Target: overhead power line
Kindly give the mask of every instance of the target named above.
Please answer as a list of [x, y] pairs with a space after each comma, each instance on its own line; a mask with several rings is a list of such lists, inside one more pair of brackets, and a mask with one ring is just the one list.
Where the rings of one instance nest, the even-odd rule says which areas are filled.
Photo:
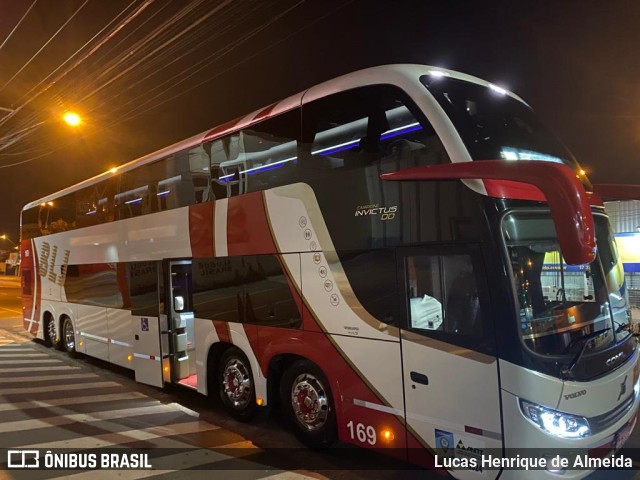
[[0, 50], [4, 47], [13, 34], [18, 28], [22, 22], [35, 5], [37, 2], [37, 0], [34, 0], [32, 4], [30, 6], [26, 11], [22, 17], [8, 35], [0, 46]]
[[0, 91], [4, 90], [4, 88], [20, 74], [46, 47], [71, 21], [82, 9], [88, 2], [90, 0], [85, 0], [84, 2], [71, 16], [45, 43], [11, 78], [0, 87]]

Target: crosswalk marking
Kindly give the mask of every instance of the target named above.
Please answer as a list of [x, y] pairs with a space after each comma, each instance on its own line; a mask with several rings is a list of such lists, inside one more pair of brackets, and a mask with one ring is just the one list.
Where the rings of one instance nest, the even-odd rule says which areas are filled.
[[59, 366], [33, 367], [28, 367], [6, 368], [0, 368], [0, 373], [13, 373], [34, 372], [57, 371], [76, 371], [81, 370], [81, 368], [64, 364]]
[[149, 407], [144, 407], [101, 411], [88, 414], [84, 413], [60, 415], [37, 419], [22, 420], [0, 423], [0, 433], [29, 430], [48, 427], [66, 425], [76, 423], [84, 423], [116, 419], [142, 415], [164, 413], [175, 412], [175, 408], [171, 405], [165, 405], [160, 404]]
[[20, 383], [35, 382], [53, 380], [60, 380], [88, 378], [99, 378], [99, 376], [95, 374], [91, 373], [66, 373], [68, 374], [54, 375], [28, 376], [20, 378], [4, 378], [0, 377], [0, 387], [4, 384], [11, 384]]
[[36, 357], [45, 358], [49, 358], [48, 354], [43, 353], [39, 353], [11, 352], [9, 353], [0, 351], [0, 362], [4, 359], [19, 357], [22, 358], [38, 358]]
[[[66, 406], [70, 403], [68, 398], [60, 398], [46, 401], [38, 400], [30, 400], [13, 403], [0, 403], [0, 411], [21, 410], [25, 410], [33, 408], [47, 408], [57, 406]], [[96, 403], [124, 400], [139, 400], [144, 398], [148, 398], [144, 394], [136, 392], [123, 392], [125, 393], [102, 395], [96, 395], [73, 398], [73, 405]]]
[[28, 365], [35, 364], [52, 363], [64, 364], [64, 362], [60, 360], [52, 359], [48, 358], [50, 359], [44, 359], [40, 360], [36, 359], [18, 360], [11, 360], [12, 365], [13, 364], [19, 365], [30, 364]]
[[[181, 423], [150, 427], [143, 429], [135, 429], [115, 432], [111, 432], [96, 436], [92, 436], [90, 440], [84, 437], [72, 439], [27, 445], [20, 446], [24, 449], [35, 448], [47, 449], [58, 448], [82, 448], [90, 444], [91, 448], [104, 448], [116, 446], [125, 442], [138, 441], [147, 441], [164, 437], [168, 435], [181, 435], [218, 430], [220, 427], [199, 421], [192, 421], [194, 422]], [[192, 447], [183, 442], [175, 441], [179, 444], [172, 448], [181, 448]]]
[[[121, 448], [123, 453], [132, 452], [130, 448], [143, 442], [156, 450], [150, 458], [153, 468], [148, 470], [115, 470], [59, 472], [52, 477], [85, 480], [105, 479], [132, 480], [177, 475], [181, 478], [210, 478], [211, 470], [198, 470], [222, 462], [221, 467], [226, 468], [228, 460], [235, 462], [232, 470], [216, 470], [216, 475], [236, 477], [246, 461], [246, 471], [241, 475], [248, 480], [267, 477], [271, 480], [309, 480], [318, 476], [311, 477], [296, 472], [280, 472], [268, 466], [241, 458], [261, 450], [250, 442], [218, 426], [200, 419], [199, 414], [179, 404], [162, 402], [140, 392], [127, 392], [124, 385], [49, 355], [46, 351], [33, 344], [19, 344], [8, 338], [5, 346], [0, 339], [0, 412], [4, 412], [5, 421], [0, 420], [0, 440], [13, 442], [13, 446], [0, 444], [0, 448], [11, 448], [18, 444], [23, 449], [69, 449], [81, 452], [86, 449]], [[230, 449], [221, 453], [206, 447]], [[180, 454], [169, 449], [185, 449]], [[0, 480], [7, 478], [0, 470]], [[44, 381], [55, 385], [43, 385]]]
[[22, 387], [7, 389], [3, 389], [0, 395], [20, 394], [25, 395], [36, 393], [59, 391], [78, 390], [93, 388], [104, 388], [121, 386], [118, 383], [110, 381], [103, 382], [97, 382], [76, 384], [35, 387]]

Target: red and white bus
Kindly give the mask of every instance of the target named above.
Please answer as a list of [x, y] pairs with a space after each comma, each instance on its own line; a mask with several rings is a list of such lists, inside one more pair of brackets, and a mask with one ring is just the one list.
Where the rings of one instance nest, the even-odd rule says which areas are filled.
[[[638, 407], [638, 349], [631, 331], [622, 270], [602, 201], [571, 154], [537, 121], [529, 106], [516, 95], [480, 79], [449, 70], [417, 65], [393, 65], [372, 68], [336, 78], [262, 109], [29, 204], [22, 210], [21, 237], [24, 325], [36, 337], [72, 353], [79, 352], [134, 370], [137, 381], [152, 385], [178, 384], [218, 398], [233, 417], [248, 420], [260, 406], [279, 404], [298, 435], [309, 444], [324, 445], [337, 440], [400, 454], [409, 461], [433, 466], [437, 452], [460, 458], [492, 449], [533, 448], [555, 455], [562, 447], [615, 452], [632, 432]], [[451, 468], [458, 478], [475, 478], [477, 471]], [[562, 478], [585, 476], [586, 472], [567, 470]], [[484, 477], [496, 477], [500, 470], [484, 471]], [[529, 474], [554, 476], [545, 470]]]

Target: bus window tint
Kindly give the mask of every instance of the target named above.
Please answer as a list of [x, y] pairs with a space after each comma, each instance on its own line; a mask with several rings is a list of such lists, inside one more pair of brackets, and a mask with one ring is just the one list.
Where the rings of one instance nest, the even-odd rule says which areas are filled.
[[213, 141], [205, 146], [211, 150], [211, 167], [212, 187], [215, 198], [223, 198], [255, 191], [259, 191], [293, 182], [295, 178], [295, 171], [297, 164], [297, 153], [300, 125], [300, 110], [296, 109], [255, 124], [242, 131], [234, 133]]
[[259, 255], [245, 258], [244, 304], [247, 323], [260, 324], [258, 325], [295, 328], [299, 326], [301, 321], [300, 312], [291, 292], [290, 287], [278, 257], [273, 255]]
[[413, 329], [469, 336], [478, 336], [483, 335], [478, 292], [470, 257], [466, 255], [455, 255], [437, 256], [419, 255], [406, 258], [406, 268], [409, 311], [409, 327]]
[[125, 265], [129, 289], [130, 306], [132, 315], [148, 316], [152, 317], [157, 316], [159, 312], [158, 303], [158, 292], [157, 285], [158, 281], [157, 262], [150, 262], [134, 262], [126, 263]]
[[118, 218], [123, 219], [191, 205], [211, 200], [212, 194], [209, 178], [209, 155], [201, 144], [189, 150], [182, 151], [157, 161], [120, 175], [118, 185], [118, 192], [115, 196], [115, 205], [118, 212]]
[[37, 207], [37, 219], [42, 235], [46, 235], [56, 233], [63, 232], [77, 228], [75, 223], [76, 205], [75, 200], [76, 192], [59, 198], [49, 202], [46, 202]]
[[112, 179], [106, 180], [78, 191], [76, 194], [76, 228], [80, 228], [84, 227], [113, 221], [115, 212], [113, 202], [116, 185]]
[[244, 160], [245, 156], [241, 148], [240, 134], [235, 133], [210, 142], [210, 153], [211, 157], [210, 166], [212, 182], [212, 188], [213, 196], [217, 199], [225, 198], [244, 193], [246, 193], [246, 187], [240, 179], [240, 171], [247, 169]]
[[196, 318], [234, 322], [241, 322], [241, 310], [243, 274], [243, 266], [242, 257], [220, 257], [222, 258], [194, 259], [192, 270], [193, 300]]
[[278, 256], [268, 255], [255, 256], [193, 259], [193, 297], [195, 313], [197, 318], [234, 322], [243, 322], [262, 325], [295, 328], [300, 325], [301, 319], [298, 306], [292, 294]]
[[394, 249], [374, 249], [376, 250], [348, 252], [341, 253], [340, 258], [341, 263], [348, 277], [349, 283], [358, 300], [366, 310], [370, 314], [381, 322], [391, 325], [398, 326], [400, 317], [398, 303], [396, 277], [396, 258]]
[[379, 163], [382, 171], [392, 171], [399, 168], [443, 162], [447, 157], [441, 142], [426, 121], [413, 113], [416, 109], [408, 97], [398, 88], [386, 85], [377, 85], [339, 93], [303, 106], [303, 140], [306, 154], [311, 154], [310, 162], [305, 162], [304, 168], [312, 170], [314, 177], [338, 169], [344, 170], [363, 167]]
[[73, 303], [96, 306], [111, 308], [124, 308], [124, 300], [119, 284], [118, 277], [123, 275], [123, 271], [118, 271], [118, 264], [91, 264], [87, 265], [71, 265], [67, 266], [64, 288], [68, 303]]

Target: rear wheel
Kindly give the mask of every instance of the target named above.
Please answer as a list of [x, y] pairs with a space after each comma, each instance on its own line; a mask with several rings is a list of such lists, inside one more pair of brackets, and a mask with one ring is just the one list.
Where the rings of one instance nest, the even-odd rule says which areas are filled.
[[59, 348], [61, 343], [60, 337], [57, 330], [58, 330], [55, 319], [49, 316], [45, 322], [45, 329], [44, 333], [45, 339], [45, 344], [50, 347]]
[[293, 427], [295, 434], [306, 444], [313, 447], [328, 446], [336, 440], [337, 434], [335, 411], [328, 381], [321, 370], [314, 364], [306, 360], [299, 360], [286, 370], [282, 379], [280, 391], [283, 410]]
[[242, 351], [234, 347], [227, 350], [222, 356], [219, 363], [217, 376], [220, 399], [224, 407], [231, 416], [238, 420], [247, 421], [255, 414], [257, 408], [254, 382], [249, 361]]
[[72, 356], [76, 354], [76, 346], [75, 333], [73, 323], [71, 319], [67, 317], [65, 317], [62, 324], [62, 343], [65, 350]]

